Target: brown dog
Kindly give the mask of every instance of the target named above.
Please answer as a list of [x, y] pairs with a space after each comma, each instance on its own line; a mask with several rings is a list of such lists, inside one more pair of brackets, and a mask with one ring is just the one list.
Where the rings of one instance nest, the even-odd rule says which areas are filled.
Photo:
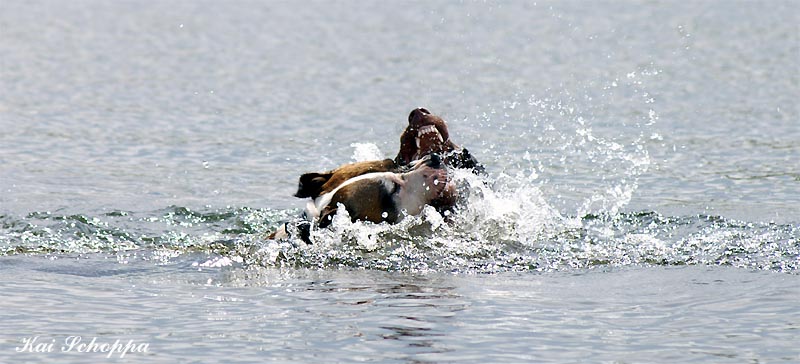
[[399, 221], [403, 214], [418, 215], [426, 205], [433, 205], [435, 201], [451, 201], [455, 193], [454, 185], [448, 182], [447, 173], [438, 154], [431, 154], [415, 163], [411, 170], [401, 173], [391, 171], [366, 173], [348, 179], [330, 191], [323, 194], [309, 202], [306, 211], [306, 218], [318, 222], [319, 227], [327, 227], [341, 205], [345, 208], [353, 221], [361, 220], [379, 223], [384, 221], [392, 223]]

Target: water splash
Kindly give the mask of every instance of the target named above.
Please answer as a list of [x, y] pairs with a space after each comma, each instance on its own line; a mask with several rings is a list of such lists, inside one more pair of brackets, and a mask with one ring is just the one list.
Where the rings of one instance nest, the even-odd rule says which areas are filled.
[[308, 246], [298, 241], [272, 241], [264, 238], [282, 222], [297, 214], [296, 210], [283, 211], [232, 207], [199, 211], [178, 207], [149, 212], [113, 212], [95, 216], [36, 213], [23, 217], [0, 216], [0, 256], [24, 254], [44, 255], [56, 259], [60, 257], [99, 255], [113, 258], [123, 264], [138, 259], [165, 265], [188, 260], [199, 268], [232, 265], [238, 267], [281, 267], [322, 269], [357, 268], [395, 271], [485, 273], [508, 271], [561, 271], [647, 265], [722, 265], [800, 274], [800, 229], [796, 225], [737, 221], [715, 216], [664, 216], [654, 212], [624, 212], [615, 216], [589, 215], [580, 218], [563, 216], [542, 204], [538, 193], [528, 191], [528, 196], [512, 202], [525, 208], [495, 208], [508, 202], [516, 186], [502, 183], [492, 185], [482, 183], [476, 195], [467, 197], [477, 202], [451, 216], [442, 216], [432, 209], [426, 209], [421, 216], [407, 218], [395, 225], [352, 222], [344, 216], [338, 216], [332, 228], [315, 232], [316, 244]]
[[797, 226], [745, 223], [712, 216], [665, 217], [653, 212], [623, 213], [611, 220], [596, 216], [590, 216], [557, 229], [540, 229], [538, 234], [519, 239], [502, 225], [485, 224], [479, 227], [440, 223], [432, 209], [421, 216], [407, 218], [397, 225], [375, 224], [359, 222], [353, 223], [343, 219], [334, 223], [335, 227], [316, 236], [324, 238], [314, 245], [306, 246], [284, 242], [270, 242], [248, 255], [250, 265], [313, 268], [361, 268], [395, 271], [485, 273], [508, 271], [562, 271], [616, 267], [658, 265], [725, 265], [750, 269], [768, 270], [797, 274], [800, 267], [800, 243]]
[[[643, 80], [659, 73], [645, 67], [612, 80], [597, 88], [588, 87], [579, 93], [546, 91], [544, 96], [518, 94], [496, 106], [488, 105], [462, 121], [474, 132], [469, 148], [488, 167], [489, 177], [480, 177], [466, 171], [452, 172], [463, 199], [454, 214], [441, 215], [430, 207], [393, 225], [351, 221], [346, 214], [337, 215], [330, 229], [313, 230], [314, 246], [297, 241], [272, 241], [265, 239], [279, 224], [296, 216], [299, 211], [236, 207], [193, 209], [177, 206], [155, 211], [119, 211], [79, 214], [36, 212], [23, 216], [0, 215], [0, 255], [39, 254], [55, 257], [88, 254], [111, 255], [122, 263], [141, 258], [163, 264], [190, 259], [197, 269], [227, 267], [357, 268], [385, 270], [478, 273], [588, 269], [637, 265], [723, 265], [794, 273], [800, 272], [800, 232], [795, 225], [737, 221], [709, 215], [665, 216], [653, 211], [631, 212], [626, 210], [638, 186], [640, 176], [652, 166], [646, 142], [662, 138], [650, 128], [660, 118], [654, 108], [655, 97], [644, 89]], [[374, 143], [352, 143], [354, 161], [381, 159], [386, 157]], [[622, 116], [615, 110], [630, 110]]]
[[[477, 154], [490, 168], [491, 178], [482, 179], [467, 172], [457, 172], [453, 177], [460, 186], [463, 200], [454, 216], [440, 216], [432, 209], [417, 217], [409, 217], [394, 226], [350, 222], [346, 215], [338, 217], [332, 229], [317, 233], [320, 243], [304, 250], [293, 247], [277, 255], [273, 251], [287, 247], [270, 246], [264, 250], [273, 252], [265, 264], [362, 267], [371, 269], [476, 271], [585, 269], [599, 266], [717, 264], [795, 272], [798, 266], [796, 228], [791, 225], [749, 224], [749, 229], [740, 230], [739, 222], [702, 215], [683, 217], [663, 217], [654, 212], [624, 212], [638, 187], [640, 176], [652, 166], [646, 142], [660, 137], [650, 129], [660, 118], [654, 107], [655, 97], [645, 89], [646, 80], [661, 73], [651, 65], [612, 79], [597, 92], [587, 89], [578, 96], [566, 91], [544, 96], [516, 96], [495, 106], [489, 105], [473, 119], [464, 119], [476, 132], [482, 148]], [[635, 110], [623, 116], [617, 110]], [[693, 225], [694, 229], [682, 229], [683, 224]]]
[[[476, 129], [478, 135], [492, 135], [478, 154], [489, 159], [488, 164], [510, 175], [527, 175], [538, 179], [535, 183], [546, 195], [550, 203], [565, 213], [581, 216], [591, 213], [607, 213], [614, 215], [628, 205], [638, 187], [639, 177], [651, 167], [651, 159], [646, 145], [653, 134], [651, 127], [660, 118], [654, 108], [654, 97], [645, 90], [645, 80], [660, 73], [650, 67], [628, 73], [625, 77], [614, 79], [598, 91], [588, 88], [576, 94], [567, 90], [553, 91], [547, 90], [544, 95], [517, 95], [496, 105], [489, 105], [472, 120], [467, 117], [464, 121]], [[616, 110], [628, 110], [624, 115]]]
[[352, 143], [350, 146], [354, 148], [353, 157], [352, 157], [355, 162], [359, 162], [375, 160], [380, 160], [386, 158], [382, 153], [378, 147], [378, 146], [372, 143]]

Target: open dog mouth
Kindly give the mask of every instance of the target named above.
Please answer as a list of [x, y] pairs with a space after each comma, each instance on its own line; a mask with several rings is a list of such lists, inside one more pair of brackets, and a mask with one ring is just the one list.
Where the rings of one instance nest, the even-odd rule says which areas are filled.
[[401, 165], [409, 163], [414, 160], [421, 158], [430, 153], [443, 153], [448, 152], [454, 149], [454, 145], [449, 139], [449, 133], [446, 123], [441, 117], [431, 114], [427, 109], [421, 108], [416, 108], [410, 114], [408, 120], [408, 126], [401, 136], [401, 141], [400, 150], [395, 161]]
[[417, 148], [419, 150], [423, 149], [424, 143], [431, 144], [437, 140], [440, 144], [444, 145], [444, 138], [435, 125], [426, 125], [418, 129], [417, 135], [415, 139]]

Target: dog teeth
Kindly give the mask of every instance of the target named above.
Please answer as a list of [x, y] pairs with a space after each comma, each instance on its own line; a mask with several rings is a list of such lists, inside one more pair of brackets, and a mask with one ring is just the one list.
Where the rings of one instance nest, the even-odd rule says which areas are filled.
[[428, 125], [420, 128], [418, 132], [418, 136], [421, 137], [427, 134], [431, 133], [435, 133], [439, 135], [439, 139], [441, 140], [442, 139], [440, 134], [434, 125]]

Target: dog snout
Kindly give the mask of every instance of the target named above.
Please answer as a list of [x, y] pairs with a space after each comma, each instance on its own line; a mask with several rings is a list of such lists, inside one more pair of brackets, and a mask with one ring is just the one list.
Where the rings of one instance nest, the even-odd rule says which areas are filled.
[[422, 107], [420, 107], [411, 111], [409, 115], [408, 120], [409, 124], [413, 124], [415, 120], [416, 120], [426, 115], [430, 115], [430, 112], [426, 109]]

